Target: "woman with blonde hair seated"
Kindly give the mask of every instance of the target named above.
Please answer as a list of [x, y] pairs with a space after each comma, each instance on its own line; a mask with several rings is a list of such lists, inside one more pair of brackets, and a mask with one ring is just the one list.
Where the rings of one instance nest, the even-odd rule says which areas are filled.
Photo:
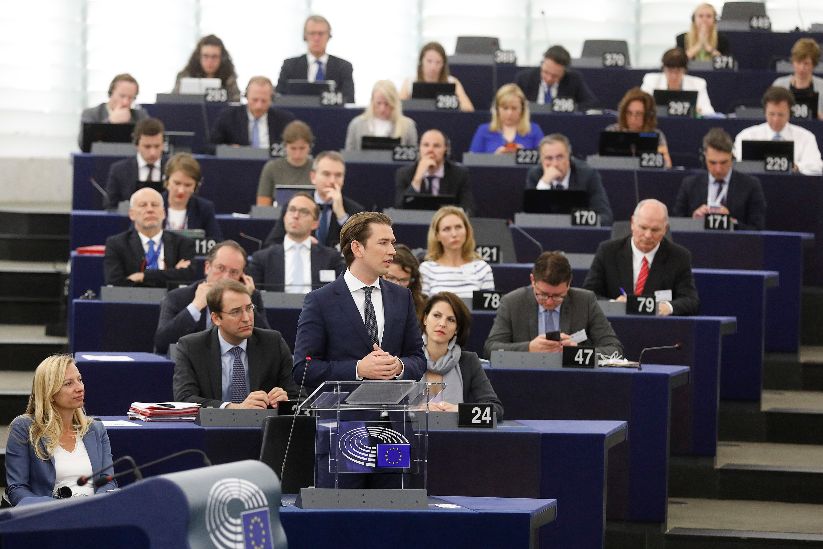
[[714, 7], [708, 3], [701, 3], [693, 12], [689, 31], [676, 36], [676, 47], [683, 49], [689, 60], [710, 60], [714, 57], [729, 54], [730, 50], [727, 38], [717, 30], [717, 13]]
[[516, 84], [506, 84], [497, 91], [491, 110], [492, 119], [490, 123], [480, 125], [477, 129], [471, 142], [470, 153], [512, 153], [521, 148], [530, 149], [537, 149], [540, 141], [544, 136], [542, 129], [536, 123], [530, 122], [530, 116], [528, 102], [524, 93]]
[[494, 289], [494, 281], [491, 267], [479, 257], [475, 250], [476, 246], [472, 227], [464, 211], [460, 208], [453, 206], [443, 206], [434, 214], [428, 232], [428, 246], [426, 259], [420, 266], [423, 294], [428, 295], [444, 291], [452, 292], [461, 297], [471, 297], [474, 290]]
[[109, 439], [103, 424], [88, 417], [84, 412], [84, 384], [71, 355], [53, 355], [42, 361], [35, 371], [31, 394], [25, 414], [17, 417], [11, 423], [5, 458], [7, 494], [12, 504], [33, 503], [53, 498], [87, 496], [117, 488], [115, 481], [104, 482], [99, 486], [91, 479], [80, 487], [77, 480], [102, 470], [104, 476], [112, 473], [112, 459]]
[[415, 122], [402, 114], [402, 105], [395, 85], [390, 80], [380, 80], [374, 84], [370, 103], [364, 113], [354, 118], [348, 126], [345, 144], [345, 151], [356, 151], [361, 149], [362, 137], [367, 136], [401, 138], [401, 145], [417, 145], [417, 131]]

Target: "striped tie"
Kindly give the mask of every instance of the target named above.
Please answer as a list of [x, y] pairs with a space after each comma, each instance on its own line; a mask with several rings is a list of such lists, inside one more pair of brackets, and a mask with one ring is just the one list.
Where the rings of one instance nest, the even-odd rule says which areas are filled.
[[644, 255], [641, 265], [640, 271], [636, 282], [634, 294], [637, 295], [643, 295], [645, 284], [649, 274], [649, 264], [647, 259]]

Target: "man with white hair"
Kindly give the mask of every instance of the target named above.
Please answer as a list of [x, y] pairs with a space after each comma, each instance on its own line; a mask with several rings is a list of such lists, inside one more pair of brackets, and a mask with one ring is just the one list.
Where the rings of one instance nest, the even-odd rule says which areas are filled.
[[668, 211], [666, 205], [656, 199], [647, 199], [639, 202], [631, 219], [631, 235], [600, 243], [583, 286], [601, 297], [625, 301], [627, 293], [642, 296], [653, 296], [657, 299], [657, 315], [697, 315], [699, 308], [699, 300], [693, 277], [690, 252], [685, 248], [664, 238], [668, 229]]
[[123, 286], [166, 287], [169, 282], [185, 283], [194, 279], [195, 275], [191, 262], [195, 254], [195, 245], [193, 240], [174, 233], [162, 230], [165, 217], [162, 195], [153, 189], [144, 187], [133, 193], [130, 199], [129, 217], [133, 223], [133, 227], [122, 233], [108, 237], [106, 241], [104, 264], [105, 284]]

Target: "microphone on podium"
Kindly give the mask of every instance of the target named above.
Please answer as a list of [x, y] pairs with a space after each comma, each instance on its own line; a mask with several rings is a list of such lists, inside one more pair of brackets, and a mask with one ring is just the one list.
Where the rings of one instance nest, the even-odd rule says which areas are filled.
[[681, 343], [678, 342], [671, 345], [659, 346], [646, 347], [641, 350], [638, 360], [638, 370], [642, 370], [643, 356], [647, 351], [666, 350], [679, 350], [683, 347]]
[[138, 466], [131, 460], [133, 464], [132, 468], [124, 470], [119, 473], [95, 480], [95, 486], [98, 487], [104, 485], [112, 480], [133, 472], [137, 480], [142, 480], [142, 469], [148, 467], [170, 460], [183, 455], [195, 453], [202, 456], [204, 464], [211, 467], [212, 463], [203, 450], [191, 448], [179, 451]]
[[521, 234], [528, 240], [538, 248], [538, 256], [544, 252], [544, 248], [540, 242], [525, 230], [518, 225], [512, 220], [507, 220], [508, 227], [514, 229]]

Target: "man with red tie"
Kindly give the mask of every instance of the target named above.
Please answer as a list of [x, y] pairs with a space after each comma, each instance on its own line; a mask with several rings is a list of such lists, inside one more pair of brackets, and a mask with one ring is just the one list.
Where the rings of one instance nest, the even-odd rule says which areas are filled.
[[664, 238], [668, 229], [668, 211], [666, 205], [656, 199], [647, 199], [639, 202], [631, 219], [631, 236], [601, 242], [583, 286], [602, 297], [625, 301], [627, 294], [654, 296], [657, 302], [659, 315], [697, 315], [699, 308], [699, 300], [693, 277], [690, 252], [685, 248]]

